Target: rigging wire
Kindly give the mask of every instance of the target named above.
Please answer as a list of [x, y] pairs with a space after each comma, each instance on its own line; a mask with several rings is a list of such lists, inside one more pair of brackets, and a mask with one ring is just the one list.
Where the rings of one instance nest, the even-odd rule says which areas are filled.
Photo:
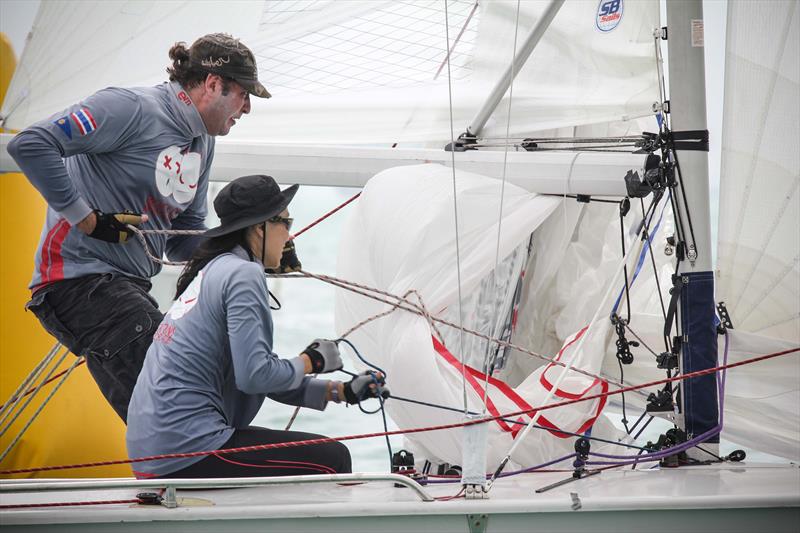
[[[499, 274], [498, 272], [502, 223], [504, 203], [504, 196], [507, 174], [508, 148], [508, 144], [506, 141], [504, 150], [501, 183], [500, 200], [498, 219], [494, 269], [493, 272], [493, 283], [495, 283]], [[517, 0], [514, 37], [512, 49], [509, 92], [506, 129], [506, 139], [509, 138], [515, 74], [515, 65], [519, 24], [520, 0]], [[491, 372], [497, 352], [496, 350], [491, 350], [491, 346], [487, 342], [487, 349], [484, 359], [485, 375], [483, 391], [483, 403], [482, 414], [486, 415], [487, 404], [486, 399], [488, 392], [489, 376]], [[497, 306], [494, 323], [496, 325], [500, 306]]]
[[38, 377], [45, 366], [47, 366], [55, 355], [61, 345], [57, 341], [45, 356], [23, 380], [15, 391], [11, 396], [0, 408], [0, 426], [2, 425], [10, 411], [14, 409], [19, 399], [33, 392], [36, 388], [29, 388], [24, 394], [22, 391], [29, 387]]
[[[58, 390], [64, 384], [71, 373], [80, 363], [83, 357], [77, 357], [66, 373], [45, 398], [24, 426], [17, 434], [0, 456], [0, 463], [6, 457], [33, 423]], [[60, 364], [69, 352], [68, 348], [53, 370]], [[32, 394], [31, 399], [34, 398]], [[44, 384], [40, 384], [40, 387]], [[21, 410], [18, 415], [22, 412]]]
[[[644, 200], [640, 197], [640, 202], [643, 218], [645, 224], [644, 229], [646, 233], [646, 240], [649, 253], [651, 260], [652, 267], [663, 318], [666, 320], [667, 316], [664, 300], [659, 278], [659, 272], [655, 260], [655, 256], [652, 245], [652, 237], [650, 231], [650, 222], [645, 214]], [[671, 348], [668, 337], [664, 338], [666, 350], [670, 352]], [[652, 351], [648, 346], [648, 350]]]
[[692, 243], [690, 249], [689, 259], [694, 265], [694, 260], [697, 256], [697, 242], [695, 236], [692, 220], [684, 185], [677, 151], [674, 147], [674, 143], [670, 139], [671, 152], [675, 160], [675, 167], [678, 183], [678, 187], [681, 193], [681, 197], [684, 205]]
[[[42, 382], [37, 385], [32, 393], [28, 397], [15, 414], [8, 419], [16, 406], [7, 410], [2, 420], [3, 427], [0, 430], [0, 438], [8, 431], [38, 393], [44, 385], [47, 380], [49, 380], [55, 371], [61, 364], [69, 353], [69, 348], [65, 348], [57, 362], [52, 367], [44, 378]], [[34, 379], [38, 379], [40, 374], [53, 359], [59, 350], [55, 349], [52, 357], [47, 357], [47, 363], [40, 368]], [[18, 400], [21, 400], [22, 396], [18, 396]], [[6, 453], [9, 451], [7, 448]]]
[[[458, 304], [459, 326], [463, 327], [463, 317], [462, 294], [458, 216], [455, 157], [455, 150], [451, 150], [451, 163], [453, 179], [453, 197], [455, 232], [456, 257], [458, 300]], [[447, 64], [448, 82], [448, 88], [451, 146], [455, 146], [455, 141], [453, 119], [452, 86], [450, 57], [448, 53], [446, 60]], [[463, 406], [465, 415], [468, 410], [468, 405], [466, 383], [466, 372], [464, 362], [463, 330], [459, 330], [459, 349], [462, 366], [462, 386]], [[450, 51], [448, 0], [444, 0], [445, 14], [446, 46], [446, 50]]]

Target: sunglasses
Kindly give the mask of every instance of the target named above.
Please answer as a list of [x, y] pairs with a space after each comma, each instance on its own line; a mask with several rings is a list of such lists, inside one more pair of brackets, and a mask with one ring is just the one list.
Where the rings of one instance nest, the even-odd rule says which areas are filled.
[[294, 219], [290, 217], [282, 217], [278, 215], [270, 218], [266, 221], [276, 224], [282, 224], [286, 226], [287, 231], [290, 231], [293, 224]]

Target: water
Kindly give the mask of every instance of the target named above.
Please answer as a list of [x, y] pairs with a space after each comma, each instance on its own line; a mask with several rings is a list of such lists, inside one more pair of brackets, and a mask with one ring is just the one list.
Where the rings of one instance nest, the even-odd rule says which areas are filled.
[[[275, 328], [274, 351], [286, 359], [297, 355], [316, 338], [336, 338], [334, 327], [334, 287], [319, 281], [308, 279], [270, 279], [270, 288], [283, 306], [279, 311], [272, 311]], [[302, 408], [291, 429], [330, 436], [340, 436], [363, 433], [383, 432], [384, 428], [380, 413], [369, 415], [361, 412], [358, 407], [331, 403], [324, 412]], [[335, 275], [339, 236], [348, 213], [349, 205], [296, 239], [296, 248], [304, 269], [314, 273]], [[357, 193], [358, 189], [329, 187], [301, 187], [289, 208], [291, 216], [296, 219], [292, 230], [297, 231]], [[382, 437], [347, 441], [353, 460], [353, 471], [389, 471], [389, 458], [386, 441]], [[276, 429], [284, 429], [295, 407], [281, 404], [268, 398], [251, 424]], [[166, 267], [154, 281], [153, 294], [164, 312], [172, 303], [179, 267]], [[209, 206], [219, 190], [224, 184], [213, 183], [209, 190]], [[353, 360], [349, 353], [344, 353], [345, 368], [355, 372]], [[402, 437], [391, 437], [392, 448], [396, 451], [402, 448]], [[211, 213], [207, 221], [209, 228], [217, 225], [219, 220]], [[364, 403], [365, 409], [374, 410], [378, 405], [376, 399]], [[331, 375], [331, 379], [348, 380], [349, 376], [338, 373]], [[397, 429], [396, 425], [387, 417], [389, 430]]]

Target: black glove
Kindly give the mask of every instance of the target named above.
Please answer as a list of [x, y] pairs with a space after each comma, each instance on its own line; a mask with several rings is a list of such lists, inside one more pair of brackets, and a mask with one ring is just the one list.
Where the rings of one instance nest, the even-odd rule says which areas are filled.
[[142, 223], [142, 215], [127, 213], [104, 213], [98, 210], [94, 210], [96, 218], [96, 224], [94, 230], [89, 235], [90, 237], [112, 243], [123, 243], [134, 233], [125, 225], [130, 224], [136, 226]]
[[345, 384], [344, 389], [345, 399], [348, 404], [355, 404], [369, 398], [376, 398], [380, 397], [386, 399], [390, 397], [390, 389], [386, 386], [383, 374], [373, 371], [364, 371]]
[[331, 340], [317, 339], [307, 347], [303, 353], [307, 354], [311, 361], [312, 369], [313, 373], [327, 373], [336, 371], [343, 368], [343, 364], [337, 343]]
[[271, 274], [282, 274], [296, 272], [302, 269], [302, 265], [297, 256], [293, 239], [286, 242], [283, 251], [279, 267], [273, 268], [268, 268], [264, 271]]

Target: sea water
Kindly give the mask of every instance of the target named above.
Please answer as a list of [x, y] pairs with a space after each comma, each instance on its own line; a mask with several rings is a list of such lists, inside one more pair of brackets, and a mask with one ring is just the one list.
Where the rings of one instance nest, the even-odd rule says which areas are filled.
[[[268, 279], [269, 288], [281, 303], [281, 309], [272, 312], [275, 329], [274, 340], [274, 352], [285, 358], [294, 357], [316, 338], [337, 338], [334, 326], [334, 286], [312, 279]], [[330, 403], [324, 412], [302, 408], [292, 426], [294, 430], [330, 436], [342, 436], [385, 431], [381, 414], [365, 414], [356, 406]], [[295, 242], [299, 258], [305, 271], [335, 276], [339, 237], [351, 204], [301, 235]], [[330, 187], [301, 187], [289, 207], [290, 214], [295, 220], [292, 231], [296, 232], [357, 193], [359, 189]], [[345, 442], [351, 452], [354, 471], [389, 472], [390, 462], [386, 440], [382, 437], [350, 440]], [[252, 424], [273, 429], [285, 428], [295, 408], [267, 399]], [[180, 267], [165, 267], [161, 274], [154, 279], [153, 296], [158, 300], [162, 311], [168, 310], [174, 296], [175, 284], [180, 271]], [[213, 182], [209, 188], [209, 216], [206, 222], [210, 228], [219, 223], [212, 209], [213, 199], [224, 184]], [[355, 365], [346, 349], [343, 357], [346, 370], [357, 371], [363, 367]], [[402, 448], [402, 436], [389, 438], [394, 452]], [[351, 378], [341, 372], [321, 377], [345, 381]], [[378, 407], [377, 400], [368, 400], [362, 406], [372, 412]], [[387, 415], [388, 430], [398, 429]], [[368, 360], [370, 354], [362, 353]], [[387, 381], [391, 386], [391, 375]]]

